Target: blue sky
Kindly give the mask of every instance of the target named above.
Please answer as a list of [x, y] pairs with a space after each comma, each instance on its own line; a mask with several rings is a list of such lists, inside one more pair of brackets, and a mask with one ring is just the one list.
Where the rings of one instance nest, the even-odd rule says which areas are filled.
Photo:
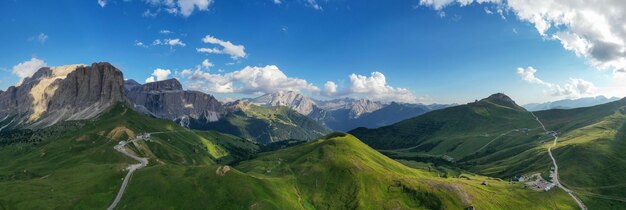
[[[122, 70], [127, 78], [143, 82], [154, 73], [152, 80], [176, 77], [188, 88], [204, 91], [221, 99], [247, 97], [279, 90], [296, 90], [316, 98], [359, 97], [379, 100], [432, 103], [463, 103], [486, 97], [491, 93], [504, 92], [520, 103], [538, 102], [603, 94], [623, 97], [625, 93], [618, 90], [620, 78], [616, 76], [619, 65], [600, 66], [592, 53], [578, 52], [561, 39], [540, 33], [536, 22], [526, 20], [520, 8], [510, 5], [493, 3], [461, 5], [453, 3], [439, 5], [434, 1], [281, 0], [279, 4], [272, 0], [180, 0], [198, 4], [190, 11], [177, 0], [35, 1], [8, 0], [0, 2], [0, 39], [5, 40], [0, 50], [0, 90], [19, 82], [28, 65], [18, 65], [36, 59], [50, 66], [107, 61]], [[593, 44], [594, 39], [565, 25], [547, 33], [558, 34], [558, 30], [578, 34]], [[199, 48], [211, 49], [213, 53], [198, 52]], [[205, 59], [213, 65], [201, 66]], [[503, 9], [503, 15], [498, 14], [497, 9]]]

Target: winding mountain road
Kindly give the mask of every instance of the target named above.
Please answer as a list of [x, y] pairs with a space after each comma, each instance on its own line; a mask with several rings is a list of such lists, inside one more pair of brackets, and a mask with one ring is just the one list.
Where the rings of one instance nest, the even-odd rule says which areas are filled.
[[573, 191], [567, 188], [560, 183], [558, 175], [558, 165], [555, 158], [552, 153], [552, 149], [556, 146], [558, 140], [558, 136], [556, 132], [547, 130], [542, 122], [531, 112], [530, 111], [531, 114], [539, 124], [540, 124], [544, 131], [549, 132], [554, 138], [553, 145], [548, 148], [548, 152], [553, 164], [554, 169], [551, 175], [553, 181], [556, 185], [567, 193], [575, 200], [579, 207], [583, 210], [587, 210], [587, 208], [583, 202], [575, 195], [574, 195]]
[[125, 148], [126, 144], [139, 140], [137, 138], [130, 141], [119, 144], [114, 147], [114, 149], [123, 154], [129, 157], [138, 161], [140, 162], [137, 164], [132, 164], [128, 166], [128, 172], [124, 179], [119, 191], [114, 200], [111, 204], [107, 209], [108, 210], [112, 210], [116, 208], [122, 197], [133, 173], [137, 170], [144, 167], [148, 165], [148, 159], [146, 158], [139, 157], [127, 152]]

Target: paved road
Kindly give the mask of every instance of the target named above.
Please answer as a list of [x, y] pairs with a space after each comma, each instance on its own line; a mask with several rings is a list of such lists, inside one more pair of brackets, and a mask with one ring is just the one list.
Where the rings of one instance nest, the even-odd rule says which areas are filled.
[[136, 160], [140, 162], [141, 163], [136, 164], [132, 164], [128, 166], [128, 172], [124, 179], [121, 187], [117, 194], [115, 199], [107, 209], [108, 210], [113, 210], [117, 206], [121, 199], [132, 175], [135, 171], [148, 165], [148, 158], [142, 158], [134, 155], [127, 152], [125, 148], [126, 144], [130, 143], [134, 141], [137, 141], [139, 139], [135, 139], [130, 141], [123, 144], [119, 144], [114, 147], [114, 149], [123, 154]]
[[[558, 136], [556, 132], [552, 131], [550, 132], [554, 139], [553, 144], [548, 149], [549, 155], [553, 163], [554, 170], [553, 171], [551, 175], [552, 179], [556, 186], [557, 186], [563, 190], [571, 196], [576, 202], [582, 210], [587, 210], [587, 208], [583, 202], [575, 195], [574, 195], [573, 191], [567, 188], [560, 183], [558, 175], [558, 165], [552, 153], [552, 149], [556, 146], [558, 140]], [[530, 112], [532, 115], [545, 131], [548, 132], [543, 123], [531, 112]]]

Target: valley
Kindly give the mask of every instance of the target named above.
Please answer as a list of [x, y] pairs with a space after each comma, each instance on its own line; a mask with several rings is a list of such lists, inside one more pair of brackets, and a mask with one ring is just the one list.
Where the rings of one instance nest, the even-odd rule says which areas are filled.
[[[328, 113], [315, 116], [350, 116], [354, 119], [388, 119], [379, 116], [403, 113], [409, 105], [393, 103], [388, 105], [362, 100], [313, 101], [293, 92], [223, 103], [204, 93], [183, 90], [181, 84], [175, 79], [142, 84], [131, 81], [122, 82], [120, 77], [107, 83], [120, 85], [115, 90], [125, 90], [118, 102], [99, 108], [95, 117], [84, 119], [69, 118], [44, 126], [40, 121], [14, 121], [29, 118], [30, 113], [41, 114], [43, 122], [51, 122], [44, 116], [67, 116], [25, 109], [22, 114], [8, 109], [0, 124], [8, 129], [0, 132], [0, 160], [8, 164], [0, 167], [0, 186], [9, 190], [0, 194], [0, 207], [11, 209], [88, 208], [129, 209], [180, 208], [193, 209], [202, 206], [211, 209], [335, 209], [386, 208], [401, 209], [587, 209], [621, 207], [624, 194], [619, 190], [624, 187], [617, 177], [598, 178], [601, 169], [624, 173], [626, 169], [612, 164], [626, 161], [616, 149], [626, 145], [617, 139], [623, 137], [626, 105], [623, 100], [585, 108], [529, 112], [501, 92], [465, 105], [443, 106], [404, 120], [377, 128], [360, 127], [346, 133], [336, 132], [326, 126], [332, 121], [312, 118], [311, 112]], [[537, 184], [539, 190], [531, 189], [529, 184], [516, 177], [533, 177], [545, 184]], [[101, 68], [120, 71], [106, 63], [92, 64], [92, 72]], [[574, 161], [594, 161], [603, 159], [612, 154], [616, 160], [593, 162], [581, 166]], [[50, 103], [76, 103], [62, 98], [44, 97]], [[76, 106], [77, 112], [93, 112], [93, 105]], [[599, 141], [614, 145], [607, 148], [591, 143]], [[339, 111], [325, 111], [330, 107], [352, 107]], [[580, 153], [588, 154], [584, 160], [573, 159]], [[14, 89], [27, 92], [30, 85]], [[38, 202], [28, 202], [34, 197], [41, 197]]]

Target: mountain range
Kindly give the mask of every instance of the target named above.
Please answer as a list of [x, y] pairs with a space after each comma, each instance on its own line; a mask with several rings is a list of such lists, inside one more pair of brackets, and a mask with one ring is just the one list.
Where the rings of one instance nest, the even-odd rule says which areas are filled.
[[537, 111], [553, 109], [570, 109], [584, 107], [588, 107], [602, 104], [610, 102], [619, 100], [621, 98], [615, 97], [608, 98], [604, 96], [598, 96], [594, 97], [587, 97], [575, 99], [565, 99], [551, 102], [539, 103], [534, 103], [523, 105], [523, 107], [530, 111]]
[[[42, 68], [19, 85], [0, 92], [0, 182], [0, 207], [6, 209], [103, 209], [122, 193], [116, 208], [121, 209], [236, 209], [538, 209], [558, 208], [621, 209], [626, 206], [626, 183], [622, 177], [626, 170], [626, 98], [588, 107], [529, 111], [503, 93], [493, 94], [481, 100], [461, 105], [431, 105], [376, 102], [364, 99], [315, 100], [294, 92], [280, 92], [224, 103], [205, 93], [187, 90], [175, 79], [142, 84], [131, 80], [124, 80], [122, 72], [108, 63]], [[332, 132], [340, 129], [352, 129], [346, 133]]]
[[386, 104], [370, 100], [345, 98], [326, 101], [313, 99], [292, 91], [281, 91], [235, 102], [223, 103], [208, 94], [199, 91], [185, 90], [177, 79], [171, 79], [143, 84], [130, 80], [123, 80], [123, 73], [108, 63], [95, 63], [90, 66], [84, 65], [71, 65], [59, 67], [42, 68], [30, 78], [26, 78], [21, 85], [12, 87], [0, 93], [0, 101], [3, 105], [0, 111], [0, 129], [33, 128], [41, 128], [50, 126], [62, 121], [88, 119], [93, 118], [117, 102], [127, 102], [137, 111], [155, 117], [172, 120], [187, 128], [206, 130], [213, 130], [245, 137], [262, 144], [291, 139], [311, 140], [317, 138], [334, 130], [345, 131], [359, 127], [371, 128], [386, 125], [446, 106], [442, 105], [403, 104], [397, 103]]
[[363, 99], [355, 99], [347, 98], [328, 100], [316, 100], [292, 91], [281, 91], [274, 93], [266, 94], [256, 98], [248, 99], [244, 100], [256, 105], [267, 107], [282, 106], [288, 107], [319, 122], [333, 130], [338, 131], [347, 131], [359, 127], [373, 128], [387, 125], [425, 113], [430, 111], [455, 105], [449, 105], [435, 104], [431, 105], [400, 103], [395, 102], [385, 103]]

